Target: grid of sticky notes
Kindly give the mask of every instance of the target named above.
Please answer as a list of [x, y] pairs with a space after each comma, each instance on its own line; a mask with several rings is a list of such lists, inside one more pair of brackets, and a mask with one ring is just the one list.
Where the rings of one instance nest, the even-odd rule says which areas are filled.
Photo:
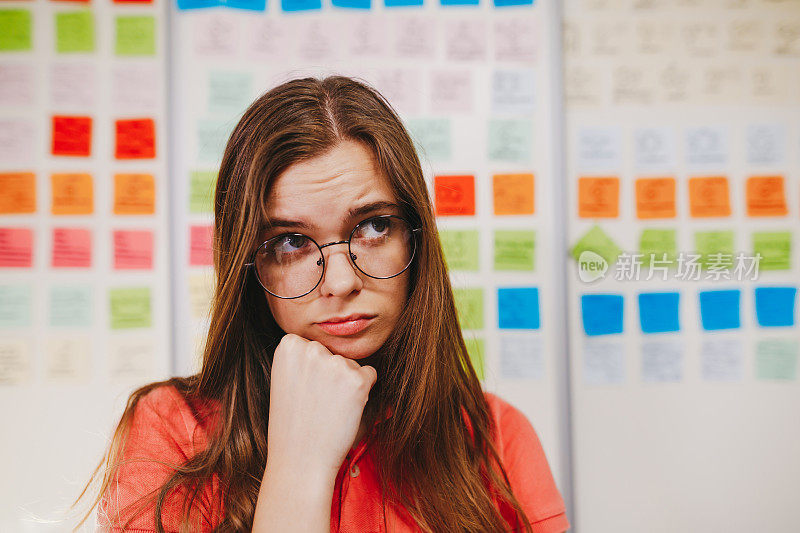
[[162, 119], [161, 68], [157, 38], [161, 14], [151, 0], [119, 0], [99, 7], [85, 3], [52, 2], [0, 5], [0, 385], [37, 382], [86, 382], [94, 378], [147, 378], [158, 366], [154, 359], [167, 338], [154, 328], [156, 317], [165, 315], [166, 297], [156, 294], [166, 278], [166, 258], [159, 257], [166, 234], [160, 205], [164, 139], [158, 138]]

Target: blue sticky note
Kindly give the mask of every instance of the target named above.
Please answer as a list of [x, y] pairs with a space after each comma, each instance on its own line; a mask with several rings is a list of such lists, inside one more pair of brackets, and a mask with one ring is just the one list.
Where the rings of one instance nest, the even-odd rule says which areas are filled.
[[384, 0], [384, 5], [387, 7], [397, 7], [418, 6], [423, 6], [423, 0]]
[[321, 0], [281, 0], [281, 6], [283, 11], [289, 12], [311, 10], [321, 10]]
[[676, 292], [649, 292], [638, 294], [638, 300], [640, 324], [643, 333], [655, 333], [674, 332], [680, 330], [679, 313], [679, 307], [680, 293]]
[[793, 287], [757, 287], [755, 290], [755, 305], [758, 324], [763, 327], [770, 327], [793, 326], [795, 322], [795, 307], [797, 288]]
[[332, 0], [332, 5], [337, 7], [357, 9], [367, 9], [367, 10], [371, 8], [371, 0]]
[[195, 9], [214, 7], [219, 5], [219, 0], [178, 0], [177, 5], [178, 9], [182, 10]]
[[623, 332], [623, 314], [624, 300], [622, 295], [612, 294], [585, 294], [581, 296], [581, 307], [583, 327], [586, 334], [590, 336], [621, 333]]
[[218, 4], [222, 6], [255, 11], [265, 11], [266, 7], [266, 0], [218, 0]]
[[699, 296], [700, 304], [701, 320], [703, 329], [709, 331], [713, 330], [734, 329], [740, 328], [740, 302], [741, 290], [718, 290], [700, 291]]
[[497, 292], [498, 300], [498, 320], [500, 329], [538, 329], [540, 325], [539, 298], [538, 288], [526, 287], [522, 288], [498, 288]]
[[440, 0], [441, 6], [475, 6], [479, 5], [479, 0]]
[[533, 5], [533, 0], [494, 0], [494, 5], [497, 7], [511, 6], [526, 5]]

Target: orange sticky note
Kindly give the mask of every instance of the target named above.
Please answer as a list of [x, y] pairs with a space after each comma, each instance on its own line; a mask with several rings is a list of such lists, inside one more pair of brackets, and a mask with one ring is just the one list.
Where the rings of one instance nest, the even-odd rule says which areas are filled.
[[87, 116], [53, 116], [52, 121], [52, 155], [77, 156], [87, 157], [91, 155], [92, 129], [92, 118]]
[[674, 218], [676, 215], [676, 204], [675, 199], [676, 180], [671, 177], [660, 177], [656, 178], [641, 178], [636, 180], [636, 195], [637, 217], [643, 219]]
[[116, 138], [115, 157], [118, 159], [149, 159], [155, 157], [155, 124], [152, 118], [140, 119], [116, 120]]
[[63, 173], [51, 175], [52, 202], [50, 211], [55, 215], [78, 215], [91, 214], [93, 210], [93, 184], [91, 175], [84, 173]]
[[114, 202], [113, 213], [119, 215], [149, 215], [155, 213], [155, 184], [154, 177], [150, 174], [116, 174], [114, 178]]
[[784, 180], [783, 176], [752, 176], [746, 181], [747, 214], [752, 217], [771, 216], [786, 216], [788, 213], [784, 189]]
[[32, 213], [36, 211], [36, 198], [35, 177], [34, 173], [28, 172], [13, 172], [9, 173], [0, 173], [0, 214], [17, 214]]
[[695, 177], [689, 179], [689, 187], [690, 213], [692, 217], [722, 217], [731, 215], [728, 181], [727, 177], [714, 176], [710, 177]]
[[497, 174], [493, 176], [493, 193], [494, 215], [507, 215], [530, 214], [534, 214], [534, 175], [529, 173], [520, 173], [518, 174]]
[[54, 228], [53, 232], [52, 253], [52, 258], [51, 265], [55, 268], [60, 268], [64, 267], [69, 268], [90, 268], [92, 251], [91, 234], [90, 230], [78, 228]]
[[33, 241], [33, 233], [31, 229], [27, 228], [5, 228], [0, 228], [0, 267], [29, 268], [32, 266]]
[[582, 218], [616, 218], [619, 214], [619, 177], [581, 177], [579, 181], [578, 214]]
[[475, 215], [475, 180], [473, 175], [444, 175], [434, 177], [434, 191], [435, 197], [436, 215], [440, 216], [457, 215]]

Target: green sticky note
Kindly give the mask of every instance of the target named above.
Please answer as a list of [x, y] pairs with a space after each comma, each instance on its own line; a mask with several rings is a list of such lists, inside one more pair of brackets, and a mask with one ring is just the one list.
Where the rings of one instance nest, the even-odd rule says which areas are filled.
[[760, 340], [757, 344], [756, 357], [756, 374], [758, 379], [771, 380], [792, 380], [796, 379], [798, 351], [798, 342], [790, 339], [766, 339]]
[[616, 244], [598, 225], [594, 225], [590, 230], [586, 232], [572, 248], [571, 253], [574, 259], [578, 261], [581, 254], [585, 251], [590, 251], [596, 253], [602, 257], [609, 265], [613, 265], [622, 251]]
[[[673, 229], [643, 229], [640, 239], [639, 252], [642, 256], [641, 260], [643, 265], [649, 266], [652, 258], [656, 264], [662, 266], [675, 266], [677, 259], [677, 244], [676, 231]], [[665, 264], [665, 257], [669, 265]]]
[[137, 288], [122, 288], [110, 289], [110, 302], [111, 324], [111, 329], [121, 329], [150, 327], [152, 323], [150, 288], [144, 287], [139, 287]]
[[483, 289], [477, 288], [459, 288], [453, 290], [456, 307], [460, 325], [464, 329], [482, 329], [484, 326], [484, 314]]
[[0, 9], [0, 51], [20, 51], [32, 49], [32, 20], [30, 11], [25, 9]]
[[535, 231], [529, 230], [496, 230], [494, 233], [494, 270], [532, 271], [535, 267], [534, 250], [535, 252]]
[[215, 171], [192, 171], [190, 175], [189, 208], [190, 213], [213, 213], [213, 200], [218, 173]]
[[92, 292], [90, 286], [66, 286], [62, 287], [53, 287], [50, 292], [49, 319], [50, 325], [56, 327], [89, 327], [92, 323]]
[[94, 20], [91, 10], [82, 10], [71, 12], [61, 12], [56, 14], [56, 50], [60, 53], [83, 52], [91, 52], [95, 50], [95, 41]]
[[251, 94], [253, 79], [253, 73], [237, 71], [226, 71], [214, 70], [209, 72], [208, 89], [208, 104], [209, 112], [233, 115], [237, 115], [243, 113], [251, 102]]
[[734, 232], [730, 230], [722, 231], [709, 231], [695, 232], [695, 243], [696, 251], [700, 256], [699, 263], [705, 268], [714, 268], [720, 270], [727, 270], [732, 271], [734, 263], [734, 250], [735, 246], [734, 239]]
[[788, 231], [782, 231], [780, 232], [757, 232], [753, 233], [753, 242], [754, 254], [760, 254], [759, 270], [791, 270], [791, 244], [792, 234]]
[[31, 324], [31, 304], [32, 298], [31, 291], [31, 287], [27, 285], [19, 286], [9, 286], [0, 286], [0, 328], [16, 328], [29, 327]]
[[448, 268], [451, 270], [468, 271], [479, 271], [479, 230], [440, 230], [439, 235]]
[[442, 118], [440, 119], [427, 119], [420, 118], [406, 120], [406, 125], [413, 140], [417, 151], [421, 159], [426, 159], [433, 162], [445, 161], [450, 159], [452, 154], [451, 143], [451, 120]]
[[490, 119], [488, 126], [488, 158], [492, 161], [497, 161], [527, 163], [531, 161], [532, 148], [533, 144], [532, 135], [532, 120], [504, 119]]
[[156, 24], [154, 16], [116, 16], [116, 35], [115, 54], [121, 56], [151, 56], [156, 54], [155, 35], [156, 37]]
[[468, 354], [473, 367], [475, 370], [479, 380], [483, 381], [485, 378], [485, 359], [484, 354], [485, 352], [484, 339], [480, 338], [473, 338], [470, 336], [464, 339]]

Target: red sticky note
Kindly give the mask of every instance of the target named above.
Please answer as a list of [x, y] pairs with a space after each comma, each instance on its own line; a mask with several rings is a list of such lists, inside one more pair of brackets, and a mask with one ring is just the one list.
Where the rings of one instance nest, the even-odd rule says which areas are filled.
[[28, 268], [32, 267], [33, 233], [31, 229], [25, 228], [0, 228], [0, 267], [15, 267]]
[[209, 225], [207, 226], [191, 226], [190, 231], [190, 260], [189, 262], [191, 266], [209, 266], [213, 265], [213, 227]]
[[53, 233], [52, 258], [51, 264], [53, 268], [91, 268], [91, 254], [92, 250], [90, 230], [77, 228], [54, 228]]
[[63, 156], [78, 156], [87, 157], [91, 155], [92, 133], [92, 118], [85, 116], [53, 116], [52, 123], [52, 154]]
[[153, 119], [129, 119], [129, 120], [116, 120], [116, 140], [115, 157], [118, 159], [144, 159], [155, 158], [155, 125]]
[[118, 230], [113, 232], [114, 254], [114, 269], [152, 269], [153, 263], [153, 232], [148, 230]]
[[475, 215], [475, 180], [473, 175], [443, 175], [434, 177], [434, 188], [436, 212], [436, 216], [461, 215]]

